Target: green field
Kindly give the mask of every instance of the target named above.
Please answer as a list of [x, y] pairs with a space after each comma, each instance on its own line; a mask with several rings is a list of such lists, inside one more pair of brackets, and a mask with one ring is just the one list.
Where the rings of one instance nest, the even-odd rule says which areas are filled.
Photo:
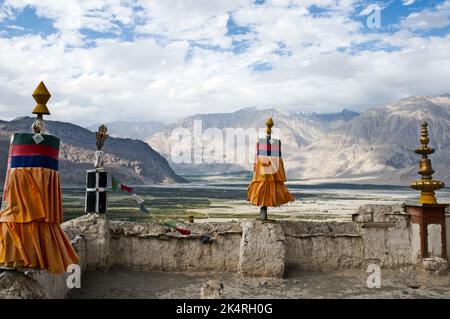
[[[145, 200], [145, 207], [150, 210], [150, 215], [140, 212], [139, 206], [136, 202], [128, 193], [119, 191], [115, 192], [110, 190], [108, 193], [108, 207], [107, 212], [110, 219], [118, 220], [139, 221], [150, 221], [152, 215], [158, 218], [177, 218], [186, 219], [189, 214], [193, 215], [195, 219], [209, 218], [206, 214], [201, 212], [195, 212], [195, 209], [202, 209], [209, 208], [214, 200], [228, 199], [233, 200], [244, 200], [246, 195], [245, 190], [237, 189], [215, 189], [199, 187], [138, 187], [134, 188], [135, 193]], [[64, 220], [69, 220], [84, 215], [85, 189], [63, 189]], [[230, 217], [225, 214], [219, 214], [215, 217], [223, 218]]]
[[[251, 205], [246, 200], [247, 187], [252, 177], [249, 173], [240, 175], [200, 176], [183, 176], [191, 182], [187, 184], [165, 185], [156, 185], [140, 187], [134, 187], [134, 192], [145, 200], [145, 207], [150, 211], [150, 215], [140, 212], [138, 203], [127, 192], [119, 191], [113, 192], [110, 188], [108, 194], [108, 217], [113, 220], [132, 221], [153, 221], [152, 215], [158, 219], [176, 219], [186, 221], [189, 214], [193, 215], [195, 220], [221, 221], [245, 218], [257, 218], [259, 214], [259, 208]], [[407, 187], [380, 185], [335, 184], [308, 184], [301, 182], [288, 183], [289, 190], [295, 195], [297, 201], [275, 208], [270, 208], [269, 215], [271, 219], [312, 220], [351, 220], [351, 216], [360, 205], [368, 204], [393, 203], [400, 203], [406, 200], [416, 200], [417, 194]], [[85, 188], [63, 188], [64, 219], [69, 220], [84, 215], [85, 195]], [[445, 202], [450, 201], [450, 189], [444, 189], [439, 192], [439, 198]]]

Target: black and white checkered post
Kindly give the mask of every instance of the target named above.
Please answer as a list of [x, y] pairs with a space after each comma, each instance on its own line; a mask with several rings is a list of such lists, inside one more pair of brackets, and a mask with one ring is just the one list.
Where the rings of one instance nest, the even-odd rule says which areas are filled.
[[86, 180], [86, 188], [85, 211], [87, 213], [95, 213], [102, 214], [106, 213], [107, 209], [107, 180], [108, 172], [103, 169], [93, 169], [87, 171]]

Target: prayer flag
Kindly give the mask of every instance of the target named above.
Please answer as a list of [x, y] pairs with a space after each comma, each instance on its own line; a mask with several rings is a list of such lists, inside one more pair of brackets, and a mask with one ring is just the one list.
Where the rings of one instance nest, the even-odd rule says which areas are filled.
[[121, 189], [122, 191], [126, 191], [131, 194], [132, 192], [133, 194], [133, 188], [131, 187], [129, 187], [123, 184], [120, 184]]
[[112, 177], [112, 187], [113, 191], [117, 191], [119, 187], [120, 182], [113, 176]]
[[149, 210], [147, 209], [146, 208], [144, 205], [143, 201], [140, 205], [140, 211], [143, 213], [149, 214]]
[[136, 194], [135, 194], [130, 195], [136, 200], [138, 204], [142, 204], [144, 201], [143, 199]]
[[169, 227], [176, 228], [177, 224], [177, 222], [173, 221], [164, 221], [163, 224]]
[[174, 228], [180, 233], [183, 235], [191, 235], [191, 231], [184, 228], [178, 227]]

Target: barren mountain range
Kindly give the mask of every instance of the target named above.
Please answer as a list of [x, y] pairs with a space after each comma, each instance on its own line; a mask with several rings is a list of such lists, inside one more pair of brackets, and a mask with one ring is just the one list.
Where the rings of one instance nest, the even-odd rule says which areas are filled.
[[[126, 138], [144, 140], [155, 133], [159, 131], [164, 125], [164, 123], [156, 121], [139, 122], [115, 121], [107, 123], [102, 123], [108, 127], [108, 134], [113, 137]], [[99, 124], [95, 124], [87, 127], [86, 128], [92, 131], [97, 131]]]
[[[161, 123], [132, 123], [120, 122], [113, 125], [112, 135], [145, 139], [148, 144], [137, 139], [109, 137], [103, 150], [107, 153], [107, 167], [122, 181], [133, 184], [146, 184], [185, 181], [176, 174], [206, 175], [232, 173], [244, 171], [251, 172], [255, 145], [247, 145], [248, 161], [244, 163], [203, 162], [199, 163], [174, 163], [172, 153], [174, 144], [173, 133], [180, 129], [193, 132], [194, 122], [201, 120], [202, 132], [211, 128], [219, 129], [223, 134], [222, 139], [203, 139], [203, 154], [212, 149], [225, 148], [227, 136], [225, 130], [230, 128], [245, 129], [254, 128], [260, 130], [259, 135], [264, 136], [265, 121], [272, 116], [278, 136], [282, 141], [282, 152], [289, 180], [305, 180], [314, 182], [335, 181], [343, 182], [406, 185], [419, 177], [417, 173], [419, 158], [413, 151], [419, 146], [420, 125], [424, 120], [429, 123], [431, 145], [437, 152], [431, 156], [436, 179], [450, 183], [450, 123], [450, 94], [431, 97], [425, 96], [412, 97], [389, 103], [383, 106], [371, 109], [360, 114], [349, 110], [327, 114], [279, 111], [275, 108], [267, 109], [248, 108], [230, 113], [198, 114], [161, 127]], [[60, 167], [63, 185], [83, 185], [85, 181], [85, 170], [92, 167], [95, 145], [95, 133], [70, 123], [47, 121], [47, 129], [62, 139]], [[29, 131], [33, 118], [26, 117], [7, 122], [0, 120], [0, 164], [0, 181], [4, 178], [10, 134], [15, 131]]]
[[[106, 154], [106, 166], [112, 174], [124, 183], [135, 184], [169, 183], [178, 182], [184, 182], [184, 179], [175, 174], [163, 157], [144, 142], [138, 140], [108, 137], [103, 148]], [[45, 121], [47, 131], [61, 138], [60, 160], [60, 174], [63, 186], [79, 185], [85, 185], [86, 170], [94, 168], [94, 153], [96, 149], [95, 134], [88, 130], [73, 124], [54, 121]], [[0, 182], [3, 183], [7, 161], [10, 137], [13, 132], [31, 132], [31, 125], [35, 119], [28, 117], [24, 117], [10, 121], [0, 121]]]
[[[245, 109], [233, 113], [213, 114], [203, 114], [189, 117], [167, 126], [150, 137], [147, 142], [164, 155], [177, 173], [192, 174], [228, 173], [245, 170], [251, 171], [251, 164], [239, 165], [215, 163], [187, 164], [170, 162], [171, 148], [173, 143], [169, 142], [173, 130], [178, 128], [192, 129], [195, 120], [202, 120], [203, 129], [214, 127], [222, 129], [233, 127], [248, 128], [264, 128], [266, 119], [271, 116], [280, 132], [282, 143], [282, 151], [288, 178], [315, 181], [332, 181], [405, 185], [418, 178], [417, 171], [420, 157], [413, 152], [419, 145], [420, 124], [426, 120], [429, 124], [431, 146], [436, 148], [436, 153], [431, 156], [436, 178], [450, 183], [450, 173], [448, 169], [450, 162], [450, 94], [431, 97], [421, 96], [408, 98], [393, 102], [380, 107], [371, 109], [361, 114], [346, 110], [336, 114], [296, 113], [282, 112], [275, 109], [260, 110], [255, 108]], [[210, 149], [209, 141], [203, 141], [203, 146]]]

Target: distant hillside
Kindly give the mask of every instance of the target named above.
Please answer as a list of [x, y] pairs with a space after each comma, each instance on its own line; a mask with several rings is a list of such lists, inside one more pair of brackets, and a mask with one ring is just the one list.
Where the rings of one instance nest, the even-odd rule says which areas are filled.
[[[241, 128], [245, 129], [250, 128], [265, 130], [265, 123], [268, 118], [272, 117], [275, 123], [274, 129], [279, 129], [280, 136], [283, 144], [283, 153], [288, 156], [309, 145], [314, 141], [330, 132], [336, 127], [350, 120], [359, 114], [355, 112], [346, 110], [342, 112], [325, 114], [311, 113], [295, 113], [283, 112], [273, 108], [267, 109], [247, 108], [231, 113], [201, 114], [191, 116], [166, 126], [146, 141], [170, 160], [170, 158], [173, 142], [170, 137], [173, 131], [177, 129], [187, 129], [191, 132], [195, 121], [201, 120], [203, 131], [210, 128], [217, 128], [222, 130], [224, 139], [225, 139], [227, 128]], [[205, 163], [193, 164], [177, 163], [169, 162], [175, 171], [180, 174], [214, 174], [238, 172], [244, 170], [251, 170], [252, 164], [247, 165], [227, 163]], [[210, 148], [218, 148], [223, 141], [215, 141], [218, 145], [211, 145], [212, 143], [205, 140], [202, 146]], [[250, 145], [251, 161], [253, 161], [254, 153], [254, 145]]]
[[417, 173], [420, 157], [413, 151], [420, 146], [419, 139], [421, 123], [426, 120], [429, 124], [430, 138], [430, 146], [436, 148], [436, 153], [430, 156], [436, 173], [434, 176], [448, 183], [450, 182], [450, 172], [448, 168], [450, 164], [450, 95], [431, 97], [412, 97], [389, 103], [382, 107], [371, 109], [349, 121], [332, 132], [321, 138], [291, 157], [290, 169], [293, 176], [312, 179], [317, 176], [323, 178], [361, 178], [368, 182], [381, 183], [406, 184], [420, 177]]
[[[267, 117], [272, 116], [276, 127], [280, 129], [283, 156], [288, 177], [313, 181], [338, 180], [352, 182], [405, 185], [420, 177], [417, 173], [420, 157], [413, 152], [418, 146], [421, 121], [428, 121], [432, 148], [436, 148], [436, 153], [431, 155], [433, 166], [436, 172], [435, 176], [448, 184], [450, 183], [450, 105], [450, 94], [431, 97], [424, 96], [412, 97], [389, 103], [381, 107], [371, 109], [361, 114], [346, 110], [336, 114], [296, 113], [281, 112], [275, 109], [244, 109], [233, 113], [211, 114], [201, 114], [189, 117], [165, 127], [148, 139], [149, 144], [166, 156], [171, 154], [170, 134], [176, 128], [192, 129], [194, 119], [203, 120], [203, 129], [211, 127], [225, 128], [230, 127], [263, 127]], [[217, 163], [185, 164], [171, 164], [177, 173], [188, 174], [229, 173], [235, 171], [252, 171], [252, 165], [238, 165]]]
[[[117, 121], [106, 123], [100, 123], [105, 124], [108, 128], [108, 132], [112, 137], [129, 138], [143, 140], [147, 139], [156, 132], [160, 130], [165, 124], [161, 122], [152, 121], [146, 122], [133, 122]], [[98, 129], [99, 124], [89, 126], [86, 128], [94, 132]]]
[[[144, 142], [137, 140], [109, 137], [105, 143], [104, 150], [106, 154], [106, 165], [109, 170], [124, 183], [135, 184], [143, 184], [164, 183], [185, 182], [184, 179], [175, 174], [165, 159]], [[96, 149], [95, 142], [95, 133], [73, 124], [54, 121], [46, 121], [46, 130], [61, 138], [60, 163], [60, 169], [63, 186], [78, 185], [85, 185], [85, 170], [93, 168], [94, 153]], [[31, 125], [34, 119], [29, 117], [25, 117], [8, 122], [0, 120], [0, 181], [3, 185], [7, 163], [10, 134], [14, 132], [30, 132]]]

